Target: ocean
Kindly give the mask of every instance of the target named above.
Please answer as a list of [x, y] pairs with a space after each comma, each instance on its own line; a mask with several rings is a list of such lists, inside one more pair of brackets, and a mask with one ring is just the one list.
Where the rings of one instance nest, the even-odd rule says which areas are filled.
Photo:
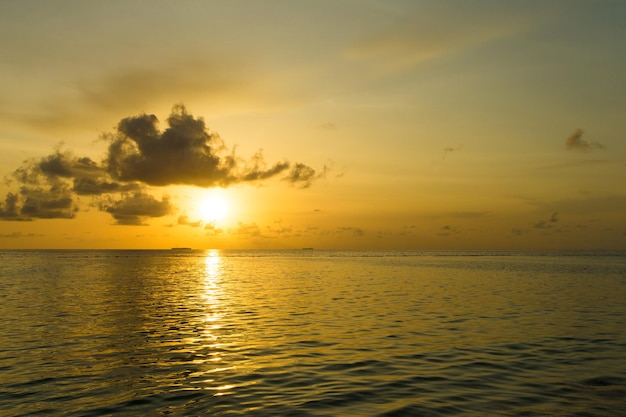
[[0, 250], [0, 416], [442, 416], [626, 416], [626, 252], [523, 252], [487, 251], [445, 252], [411, 251], [244, 251]]

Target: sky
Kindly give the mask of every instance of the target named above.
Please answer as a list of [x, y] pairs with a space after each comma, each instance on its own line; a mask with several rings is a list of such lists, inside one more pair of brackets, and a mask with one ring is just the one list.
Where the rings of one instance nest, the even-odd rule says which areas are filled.
[[0, 248], [108, 248], [155, 249], [177, 247], [232, 249], [289, 249], [307, 247], [323, 249], [532, 249], [625, 250], [626, 240], [626, 3], [620, 0], [516, 1], [486, 0], [355, 0], [109, 1], [0, 1]]

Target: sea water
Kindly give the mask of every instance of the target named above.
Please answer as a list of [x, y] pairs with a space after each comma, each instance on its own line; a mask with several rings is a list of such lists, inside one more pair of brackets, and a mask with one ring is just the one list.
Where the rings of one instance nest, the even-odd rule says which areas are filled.
[[0, 415], [5, 416], [158, 416], [162, 415], [255, 416], [626, 416], [626, 253], [501, 252], [249, 251], [61, 251], [0, 251]]

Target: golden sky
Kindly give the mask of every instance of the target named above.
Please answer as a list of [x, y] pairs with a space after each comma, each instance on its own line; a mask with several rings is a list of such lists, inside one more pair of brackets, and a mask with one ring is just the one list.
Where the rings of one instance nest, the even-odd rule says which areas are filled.
[[626, 249], [626, 3], [622, 1], [379, 0], [253, 1], [36, 1], [0, 1], [0, 177], [0, 248], [166, 248], [183, 245], [196, 248], [445, 249]]

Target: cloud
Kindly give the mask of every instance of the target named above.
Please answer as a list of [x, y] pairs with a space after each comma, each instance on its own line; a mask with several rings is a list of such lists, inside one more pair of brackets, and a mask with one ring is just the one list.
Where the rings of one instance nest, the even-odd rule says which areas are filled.
[[511, 231], [512, 234], [516, 236], [522, 236], [526, 231], [525, 229], [517, 228], [512, 228]]
[[206, 223], [204, 227], [204, 229], [207, 233], [207, 235], [214, 236], [223, 233], [223, 231], [221, 228], [217, 228], [214, 223]]
[[191, 221], [187, 215], [182, 215], [180, 216], [179, 216], [177, 221], [178, 225], [185, 225], [193, 227], [199, 227], [203, 225], [205, 223], [201, 220], [193, 221]]
[[256, 223], [252, 223], [248, 224], [239, 222], [236, 228], [230, 229], [229, 232], [230, 234], [235, 235], [246, 237], [262, 237], [261, 229], [259, 227]]
[[184, 106], [179, 105], [174, 107], [170, 116], [167, 120], [169, 127], [162, 132], [158, 128], [157, 116], [144, 114], [123, 119], [118, 125], [116, 133], [108, 136], [109, 144], [106, 166], [108, 172], [114, 179], [125, 182], [136, 181], [158, 186], [180, 184], [204, 187], [227, 186], [238, 183], [251, 182], [268, 179], [286, 172], [285, 181], [305, 187], [310, 186], [311, 182], [325, 173], [325, 169], [320, 175], [312, 168], [301, 163], [292, 164], [285, 160], [267, 168], [260, 151], [247, 163], [233, 154], [226, 154], [226, 147], [217, 134], [209, 133], [202, 118], [195, 118], [187, 112]]
[[0, 220], [9, 220], [18, 221], [31, 220], [21, 215], [20, 210], [18, 206], [18, 195], [13, 193], [8, 193], [3, 204], [0, 201]]
[[74, 218], [78, 209], [78, 195], [100, 195], [106, 193], [127, 191], [138, 189], [138, 185], [133, 183], [123, 184], [111, 181], [103, 167], [86, 157], [75, 157], [71, 152], [58, 149], [53, 153], [40, 159], [26, 161], [12, 173], [12, 179], [20, 184], [19, 192], [7, 194], [4, 204], [0, 206], [0, 220], [14, 220], [51, 219], [57, 218], [68, 219]]
[[386, 71], [400, 71], [409, 70], [421, 64], [441, 58], [493, 40], [519, 33], [529, 27], [530, 16], [526, 16], [522, 13], [514, 13], [499, 11], [493, 11], [478, 13], [463, 7], [453, 12], [446, 6], [438, 10], [434, 9], [430, 13], [441, 14], [442, 19], [434, 19], [430, 16], [420, 15], [418, 10], [405, 16], [403, 21], [394, 21], [393, 25], [353, 44], [346, 52], [347, 57], [357, 60], [368, 62]]
[[553, 212], [549, 219], [545, 220], [540, 220], [533, 224], [533, 227], [537, 229], [547, 229], [552, 228], [553, 224], [557, 222], [558, 222], [558, 212]]
[[301, 163], [295, 163], [291, 168], [289, 172], [283, 179], [291, 184], [300, 186], [302, 188], [307, 188], [311, 186], [312, 182], [320, 178], [324, 178], [329, 169], [325, 165], [320, 173], [317, 172], [312, 168], [308, 166]]
[[335, 123], [331, 122], [328, 122], [321, 124], [319, 127], [324, 130], [328, 130], [333, 131], [337, 130], [337, 126]]
[[[70, 186], [57, 171], [61, 171], [62, 167], [44, 165], [43, 170], [36, 162], [32, 165], [27, 163], [13, 173], [13, 177], [21, 184], [19, 194], [8, 193], [5, 200], [0, 217], [5, 220], [29, 220], [35, 218], [47, 219], [60, 218], [69, 219], [74, 218], [78, 208]], [[46, 168], [53, 173], [45, 172]]]
[[582, 198], [561, 199], [549, 202], [535, 202], [534, 204], [538, 211], [546, 211], [548, 210], [565, 212], [576, 215], [589, 215], [594, 216], [611, 214], [612, 215], [626, 212], [626, 195], [616, 195], [589, 196]]
[[460, 229], [455, 226], [446, 225], [442, 226], [437, 234], [440, 236], [449, 236], [454, 234], [458, 234], [460, 233]]
[[443, 153], [442, 159], [445, 159], [447, 155], [453, 152], [460, 150], [462, 147], [462, 145], [459, 145], [455, 147], [448, 147], [444, 148]]
[[201, 100], [216, 111], [230, 111], [262, 101], [266, 106], [271, 104], [267, 101], [266, 79], [258, 77], [259, 68], [254, 68], [253, 64], [233, 56], [222, 54], [220, 60], [189, 59], [181, 56], [171, 57], [166, 63], [162, 62], [158, 65], [137, 65], [114, 69], [103, 68], [103, 73], [88, 77], [77, 73], [70, 81], [66, 81], [63, 89], [38, 103], [31, 103], [30, 111], [20, 110], [12, 118], [46, 131], [55, 130], [65, 131], [78, 128], [99, 129], [108, 125], [111, 118], [152, 106], [161, 106], [178, 100], [182, 97], [189, 102]]
[[32, 233], [24, 234], [20, 232], [11, 232], [13, 233], [4, 234], [0, 234], [0, 238], [26, 238], [41, 237], [45, 236], [42, 234], [38, 234]]
[[[147, 193], [148, 186], [188, 185], [202, 187], [226, 187], [242, 183], [250, 183], [279, 178], [299, 188], [308, 188], [316, 180], [324, 177], [329, 169], [325, 165], [320, 172], [300, 162], [294, 163], [284, 160], [268, 166], [260, 150], [248, 162], [231, 152], [216, 133], [209, 132], [202, 118], [195, 118], [181, 105], [176, 105], [167, 120], [168, 128], [159, 131], [157, 116], [145, 114], [122, 119], [113, 133], [103, 135], [109, 146], [100, 163], [88, 157], [79, 157], [59, 147], [48, 156], [26, 161], [12, 173], [12, 181], [19, 183], [19, 190], [7, 194], [4, 203], [0, 203], [0, 220], [23, 220], [60, 218], [73, 219], [79, 209], [79, 196], [96, 200], [99, 209], [112, 215], [118, 225], [143, 225], [143, 218], [164, 216], [174, 210], [168, 199], [157, 200]], [[187, 220], [179, 220], [179, 224], [193, 225]]]
[[14, 176], [19, 182], [36, 184], [42, 181], [53, 182], [63, 179], [72, 180], [72, 191], [78, 195], [99, 195], [107, 193], [131, 191], [140, 189], [139, 185], [134, 183], [120, 183], [111, 180], [104, 167], [100, 166], [88, 157], [76, 157], [70, 152], [57, 149], [54, 153], [37, 161], [26, 162], [14, 172]]
[[365, 235], [365, 231], [359, 227], [356, 227], [349, 226], [345, 227], [340, 227], [336, 229], [339, 234], [348, 233], [355, 237], [362, 237]]
[[604, 145], [596, 142], [588, 142], [582, 139], [583, 133], [583, 129], [577, 128], [571, 135], [566, 138], [565, 145], [566, 149], [571, 150], [576, 150], [582, 152], [589, 152], [595, 149], [605, 149]]
[[161, 217], [171, 213], [173, 209], [168, 198], [164, 196], [160, 201], [148, 194], [141, 192], [136, 192], [125, 196], [119, 200], [112, 200], [100, 203], [100, 209], [111, 214], [119, 225], [144, 225], [142, 217]]

